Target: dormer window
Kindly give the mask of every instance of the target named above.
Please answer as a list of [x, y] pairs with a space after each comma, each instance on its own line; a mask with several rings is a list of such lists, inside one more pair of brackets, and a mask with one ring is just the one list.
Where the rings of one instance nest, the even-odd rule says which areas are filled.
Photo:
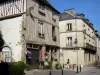
[[56, 15], [56, 12], [54, 11], [52, 11], [52, 16]]
[[45, 10], [45, 5], [41, 3], [40, 2], [39, 7], [41, 10]]

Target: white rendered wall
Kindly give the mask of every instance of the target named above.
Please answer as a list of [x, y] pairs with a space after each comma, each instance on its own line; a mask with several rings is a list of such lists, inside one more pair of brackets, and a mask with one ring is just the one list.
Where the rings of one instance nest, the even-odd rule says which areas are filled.
[[[70, 60], [70, 64], [76, 64], [76, 66], [78, 62], [78, 65], [84, 65], [85, 64], [84, 61], [84, 50], [80, 49], [78, 51], [76, 50], [72, 50], [68, 49], [70, 50], [62, 49], [60, 51], [61, 54], [62, 52], [63, 56], [60, 56], [60, 61], [61, 65], [65, 64], [63, 65], [67, 64], [67, 60], [69, 59]], [[77, 59], [77, 57], [78, 57], [78, 58]]]
[[20, 61], [21, 59], [21, 54], [22, 46], [20, 42], [21, 40], [21, 31], [20, 33], [21, 29], [21, 27], [22, 21], [21, 23], [22, 19], [22, 15], [21, 17], [11, 18], [12, 19], [7, 19], [0, 21], [0, 29], [2, 32], [2, 33], [5, 43], [6, 44], [11, 47], [12, 53], [12, 57], [14, 61]]

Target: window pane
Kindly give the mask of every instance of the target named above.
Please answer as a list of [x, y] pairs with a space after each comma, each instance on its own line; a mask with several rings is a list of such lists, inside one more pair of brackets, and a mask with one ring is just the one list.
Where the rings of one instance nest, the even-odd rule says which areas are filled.
[[66, 25], [68, 25], [68, 30], [72, 30], [72, 24], [70, 23]]
[[56, 27], [52, 26], [52, 37], [56, 36], [55, 35], [55, 28]]
[[72, 25], [70, 23], [70, 31], [72, 29]]
[[43, 23], [41, 23], [41, 34], [43, 34]]
[[42, 34], [44, 33], [43, 22], [41, 21], [39, 21], [38, 24], [39, 25], [38, 28], [39, 33]]
[[39, 22], [38, 25], [38, 32], [41, 33], [41, 26]]
[[69, 29], [69, 23], [68, 25], [68, 31]]
[[72, 37], [68, 37], [67, 40], [67, 45], [68, 47], [72, 47]]

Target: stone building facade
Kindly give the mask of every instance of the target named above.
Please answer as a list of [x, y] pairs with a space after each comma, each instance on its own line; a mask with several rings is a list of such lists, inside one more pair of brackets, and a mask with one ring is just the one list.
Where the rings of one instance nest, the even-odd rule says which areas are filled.
[[95, 36], [96, 40], [95, 38], [97, 50], [96, 56], [96, 60], [99, 64], [98, 65], [100, 64], [100, 33], [97, 29], [95, 32], [96, 38]]
[[65, 67], [67, 63], [68, 58], [70, 60], [70, 64], [81, 65], [86, 65], [93, 64], [95, 61], [96, 49], [95, 36], [95, 32], [93, 26], [93, 24], [89, 22], [89, 20], [85, 18], [85, 15], [80, 13], [76, 13], [75, 15], [74, 9], [67, 9], [69, 10], [65, 10], [60, 16], [59, 29], [60, 27], [60, 61], [63, 66], [63, 63]]

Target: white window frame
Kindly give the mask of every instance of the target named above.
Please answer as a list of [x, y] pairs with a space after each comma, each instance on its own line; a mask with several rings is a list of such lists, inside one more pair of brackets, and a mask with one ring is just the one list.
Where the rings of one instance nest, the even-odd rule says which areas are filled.
[[67, 37], [67, 47], [72, 47], [72, 37]]
[[67, 26], [67, 30], [71, 31], [72, 29], [72, 23], [68, 23]]
[[10, 48], [8, 47], [4, 47], [3, 50], [5, 48], [10, 50], [8, 51], [9, 50], [4, 50], [2, 52], [3, 58], [4, 56], [3, 61], [6, 62], [11, 62], [12, 60], [12, 52]]
[[44, 25], [43, 21], [38, 21], [38, 33], [42, 36], [44, 33]]

